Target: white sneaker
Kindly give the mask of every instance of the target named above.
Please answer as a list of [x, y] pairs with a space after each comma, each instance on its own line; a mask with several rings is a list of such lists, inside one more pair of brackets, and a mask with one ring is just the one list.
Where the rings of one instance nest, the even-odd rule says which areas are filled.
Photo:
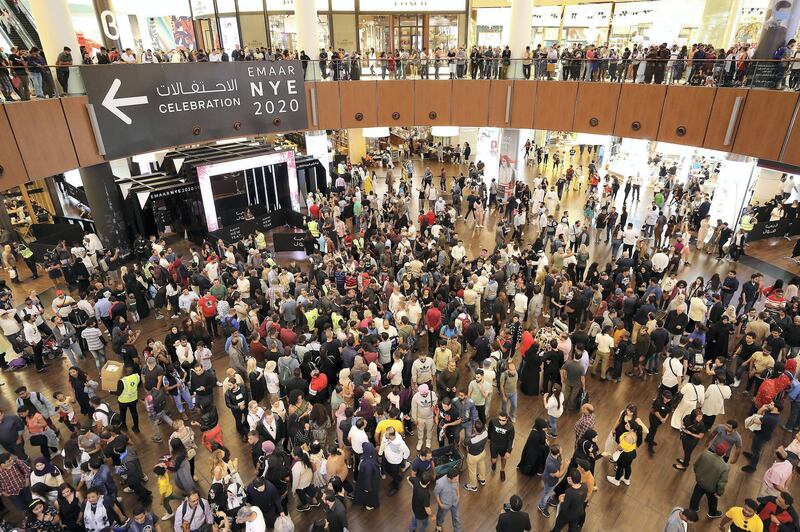
[[608, 482], [616, 486], [618, 486], [620, 485], [620, 481], [618, 480], [616, 480], [616, 478], [612, 476], [608, 476], [606, 477]]
[[417, 443], [416, 450], [419, 451], [420, 451], [422, 447], [422, 443], [421, 441]]
[[161, 518], [162, 521], [167, 521], [173, 518], [174, 514], [172, 513], [168, 513], [170, 514], [166, 514], [163, 516]]
[[223, 383], [219, 381], [217, 381], [216, 384], [216, 386], [221, 387], [223, 386]]
[[621, 481], [627, 485], [629, 486], [631, 484], [630, 479], [622, 478]]
[[735, 388], [739, 387], [740, 385], [740, 379], [735, 379], [733, 385], [731, 385]]
[[133, 489], [129, 487], [125, 487], [123, 490], [124, 493], [133, 493], [134, 491]]

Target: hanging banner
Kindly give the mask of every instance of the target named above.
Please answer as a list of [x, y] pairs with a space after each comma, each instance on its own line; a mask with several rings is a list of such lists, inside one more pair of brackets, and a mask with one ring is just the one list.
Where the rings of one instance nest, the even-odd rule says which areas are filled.
[[109, 160], [155, 149], [229, 137], [302, 130], [308, 127], [302, 62], [292, 61], [159, 64], [128, 65], [121, 64], [86, 67], [81, 72], [85, 85], [101, 151]]

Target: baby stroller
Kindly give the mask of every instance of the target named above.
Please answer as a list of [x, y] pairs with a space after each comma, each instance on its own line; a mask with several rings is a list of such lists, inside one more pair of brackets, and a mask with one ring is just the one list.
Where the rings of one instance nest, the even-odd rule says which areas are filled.
[[43, 338], [42, 357], [50, 360], [54, 360], [62, 355], [62, 348], [58, 346], [58, 345], [53, 335]]
[[465, 463], [463, 454], [459, 448], [453, 445], [451, 445], [432, 450], [432, 454], [435, 467], [435, 473], [437, 479], [448, 474], [451, 470], [455, 469], [459, 472], [461, 472]]

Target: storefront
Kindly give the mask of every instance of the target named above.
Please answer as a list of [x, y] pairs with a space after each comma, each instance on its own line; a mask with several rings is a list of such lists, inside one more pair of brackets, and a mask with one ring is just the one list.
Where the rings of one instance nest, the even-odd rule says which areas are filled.
[[[118, 2], [115, 11], [122, 46], [143, 50], [199, 49], [210, 50], [222, 47], [230, 53], [236, 46], [253, 49], [258, 47], [279, 48], [295, 52], [297, 43], [297, 25], [294, 12], [294, 0], [138, 0], [134, 2]], [[305, 51], [314, 58], [321, 48], [340, 48], [350, 52], [356, 50], [392, 53], [396, 50], [451, 49], [466, 45], [468, 0], [360, 0], [357, 5], [355, 0], [316, 0], [319, 49]], [[69, 8], [80, 43], [92, 49], [99, 49], [103, 42], [93, 0], [69, 0]]]

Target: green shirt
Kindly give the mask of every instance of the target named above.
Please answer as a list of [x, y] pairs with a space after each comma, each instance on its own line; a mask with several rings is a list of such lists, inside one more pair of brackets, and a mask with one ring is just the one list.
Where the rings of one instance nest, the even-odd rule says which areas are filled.
[[219, 301], [225, 299], [227, 292], [227, 288], [220, 283], [220, 284], [216, 286], [212, 286], [212, 288], [208, 291]]
[[468, 388], [468, 395], [475, 406], [482, 406], [486, 404], [486, 399], [481, 392], [481, 388], [485, 392], [489, 392], [491, 389], [491, 384], [484, 379], [480, 384], [476, 381], [471, 381]]

